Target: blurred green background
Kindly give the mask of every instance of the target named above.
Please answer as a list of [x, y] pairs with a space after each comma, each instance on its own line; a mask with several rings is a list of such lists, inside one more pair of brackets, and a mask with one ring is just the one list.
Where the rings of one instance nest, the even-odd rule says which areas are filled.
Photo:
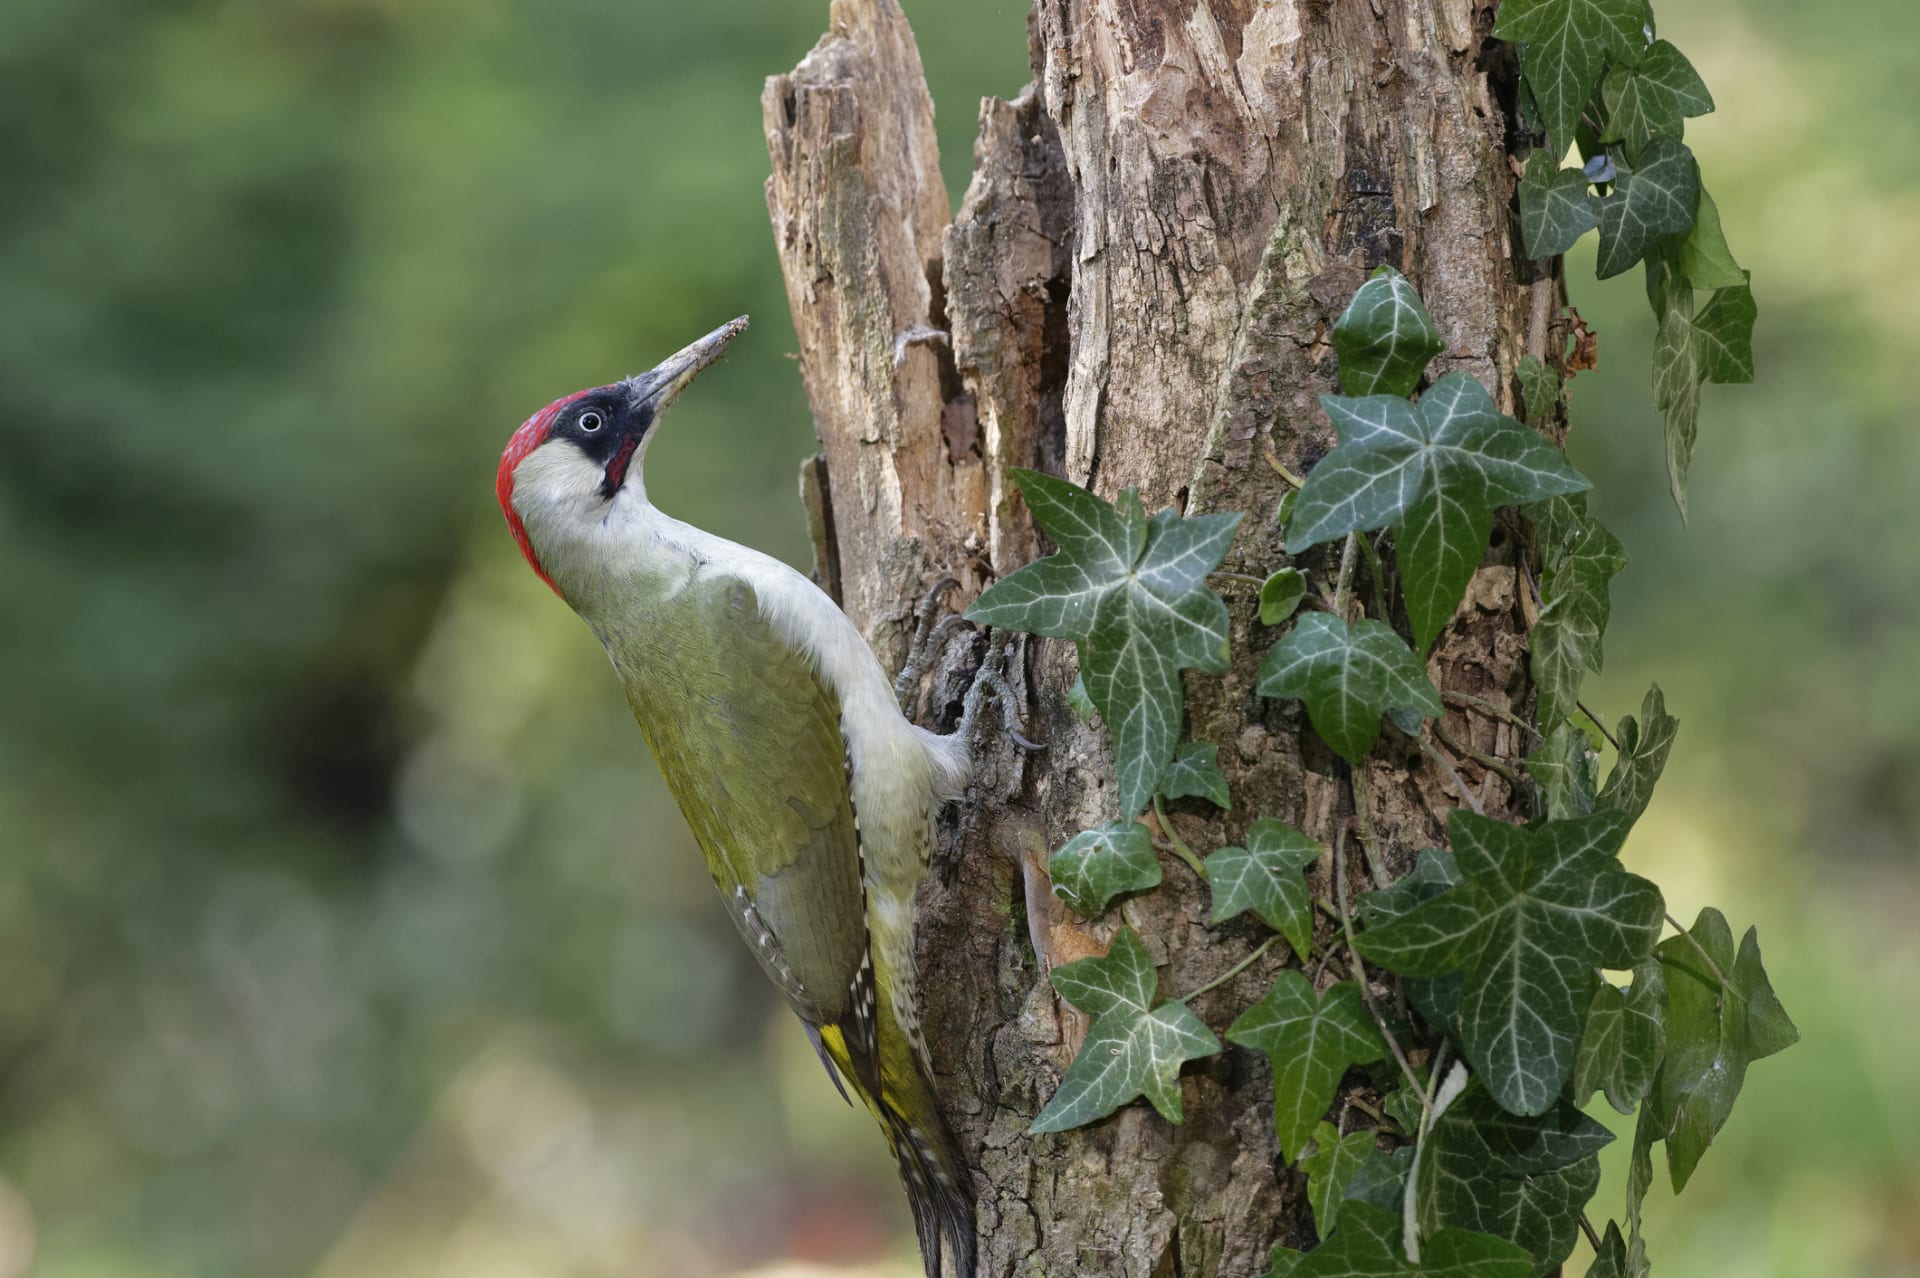
[[[557, 394], [634, 371], [734, 313], [753, 312], [754, 333], [675, 415], [649, 476], [671, 511], [799, 562], [805, 554], [792, 477], [811, 437], [761, 194], [760, 80], [800, 58], [824, 25], [824, 4], [639, 0], [8, 0], [0, 10], [0, 1048], [0, 1278], [620, 1276], [911, 1272], [891, 1169], [865, 1118], [843, 1107], [737, 944], [587, 632], [520, 564], [491, 500], [497, 450], [520, 419]], [[1902, 388], [1920, 348], [1920, 50], [1906, 1], [1661, 0], [1663, 27], [1700, 66], [1722, 109], [1690, 129], [1736, 252], [1757, 277], [1761, 385], [1709, 389], [1688, 529], [1667, 503], [1645, 373], [1651, 331], [1637, 282], [1601, 284], [1576, 260], [1575, 302], [1602, 333], [1600, 371], [1575, 381], [1576, 457], [1636, 563], [1618, 583], [1607, 671], [1587, 700], [1617, 716], [1656, 678], [1684, 723], [1673, 767], [1628, 853], [1686, 918], [1707, 901], [1760, 928], [1769, 967], [1806, 1041], [1754, 1070], [1735, 1120], [1688, 1190], [1684, 1223], [1656, 1190], [1653, 1257], [1666, 1274], [1920, 1274], [1916, 842], [1920, 763], [1920, 446]], [[977, 99], [1025, 82], [1023, 5], [911, 3], [936, 100], [950, 186], [965, 182]]]

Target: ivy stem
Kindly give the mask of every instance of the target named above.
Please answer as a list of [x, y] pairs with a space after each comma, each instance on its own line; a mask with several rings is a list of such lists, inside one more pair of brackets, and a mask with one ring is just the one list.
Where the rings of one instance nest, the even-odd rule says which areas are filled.
[[1578, 1217], [1581, 1230], [1597, 1256], [1601, 1249], [1601, 1242], [1599, 1237], [1586, 1213], [1583, 1209]]
[[1442, 693], [1443, 700], [1456, 706], [1476, 709], [1492, 717], [1505, 722], [1537, 740], [1544, 739], [1537, 728], [1512, 712], [1484, 699], [1465, 693], [1447, 691]]
[[1337, 836], [1334, 856], [1335, 892], [1345, 939], [1351, 959], [1351, 973], [1361, 993], [1363, 1000], [1409, 1085], [1419, 1097], [1424, 1111], [1430, 1110], [1430, 1102], [1402, 1048], [1393, 1034], [1379, 1008], [1368, 983], [1366, 970], [1355, 941], [1346, 886], [1345, 861], [1346, 828], [1343, 822]]
[[1343, 549], [1336, 586], [1334, 611], [1343, 623], [1347, 622], [1347, 609], [1350, 597], [1352, 580], [1358, 553], [1359, 533], [1348, 533]]
[[1225, 984], [1243, 972], [1270, 949], [1281, 937], [1277, 934], [1271, 936], [1237, 964], [1219, 976], [1186, 994], [1181, 1001], [1189, 1002]]
[[1421, 747], [1428, 757], [1435, 762], [1450, 779], [1469, 807], [1477, 815], [1485, 815], [1484, 807], [1480, 801], [1467, 786], [1464, 780], [1450, 762], [1423, 736], [1420, 740]]
[[1595, 726], [1611, 746], [1618, 752], [1623, 752], [1619, 741], [1595, 713], [1582, 702], [1576, 701], [1576, 706]]
[[1271, 468], [1287, 483], [1294, 489], [1298, 490], [1304, 487], [1304, 480], [1295, 474], [1281, 462], [1272, 449], [1268, 447], [1265, 451], [1265, 459]]
[[1470, 759], [1501, 776], [1518, 793], [1523, 793], [1525, 788], [1524, 780], [1518, 772], [1506, 763], [1456, 740], [1435, 721], [1433, 731], [1438, 739], [1457, 754]]
[[1204, 882], [1208, 877], [1201, 860], [1179, 834], [1171, 822], [1165, 810], [1161, 796], [1156, 793], [1153, 802], [1155, 815], [1161, 828], [1171, 843], [1174, 850]]
[[1393, 881], [1379, 860], [1369, 814], [1369, 791], [1362, 765], [1350, 767], [1349, 776], [1354, 796], [1355, 815], [1359, 826], [1360, 844], [1369, 868], [1369, 872], [1376, 889], [1386, 889]]
[[1372, 595], [1375, 614], [1382, 619], [1389, 619], [1391, 615], [1386, 602], [1384, 590], [1384, 577], [1381, 560], [1372, 540], [1365, 536], [1360, 536], [1359, 544], [1368, 562]]
[[1258, 576], [1223, 570], [1216, 570], [1209, 573], [1210, 577], [1256, 585], [1264, 585], [1266, 579]]
[[1394, 1121], [1377, 1107], [1357, 1096], [1351, 1096], [1345, 1099], [1345, 1104], [1350, 1107], [1359, 1110], [1379, 1123], [1383, 1124]]
[[1722, 988], [1731, 989], [1730, 982], [1713, 957], [1695, 937], [1670, 913], [1665, 913], [1665, 919], [1703, 960]]

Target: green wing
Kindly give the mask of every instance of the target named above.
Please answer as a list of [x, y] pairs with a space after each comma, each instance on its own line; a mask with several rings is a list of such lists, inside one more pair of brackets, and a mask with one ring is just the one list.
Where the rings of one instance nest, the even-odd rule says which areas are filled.
[[740, 931], [764, 969], [804, 1021], [816, 1026], [838, 1022], [849, 1013], [867, 945], [857, 828], [849, 794], [839, 705], [802, 656], [773, 633], [749, 583], [730, 577], [699, 578], [650, 612], [644, 632], [624, 636], [608, 650], [639, 658], [632, 668], [615, 655], [630, 704]]

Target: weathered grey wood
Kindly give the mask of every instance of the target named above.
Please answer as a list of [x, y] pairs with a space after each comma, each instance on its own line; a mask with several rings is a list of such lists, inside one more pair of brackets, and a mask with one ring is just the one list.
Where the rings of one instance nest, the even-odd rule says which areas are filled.
[[[958, 603], [1041, 551], [1006, 470], [1035, 464], [1110, 496], [1133, 484], [1152, 506], [1248, 512], [1226, 568], [1258, 576], [1287, 561], [1272, 514], [1289, 470], [1303, 473], [1334, 441], [1316, 396], [1336, 388], [1328, 330], [1370, 268], [1390, 261], [1419, 287], [1447, 343], [1432, 372], [1468, 371], [1512, 408], [1516, 362], [1528, 349], [1546, 358], [1559, 281], [1516, 257], [1509, 212], [1515, 175], [1507, 152], [1511, 62], [1486, 50], [1493, 3], [1445, 0], [1038, 0], [1031, 24], [1036, 84], [1014, 102], [984, 102], [973, 183], [949, 226], [926, 90], [908, 22], [893, 0], [834, 0], [828, 34], [791, 75], [770, 79], [763, 102], [773, 168], [767, 194], [824, 459], [823, 574], [883, 653], [900, 653], [910, 606], [937, 576], [959, 579]], [[928, 1027], [949, 1110], [977, 1165], [984, 1274], [1255, 1275], [1273, 1243], [1312, 1241], [1300, 1178], [1277, 1166], [1265, 1059], [1238, 1049], [1187, 1071], [1182, 1127], [1137, 1104], [1094, 1128], [1040, 1139], [1024, 1135], [1085, 1027], [1053, 998], [1044, 969], [1103, 949], [1122, 919], [1141, 931], [1172, 994], [1195, 988], [1243, 957], [1264, 935], [1253, 920], [1209, 926], [1205, 886], [1170, 856], [1164, 885], [1091, 924], [1068, 914], [1046, 889], [1045, 850], [1113, 812], [1104, 737], [1065, 708], [1073, 648], [1048, 640], [1018, 652], [1031, 727], [1050, 747], [1029, 758], [1002, 740], [982, 743], [982, 785], [948, 835], [954, 859], [924, 892], [918, 926]], [[1395, 731], [1357, 778], [1307, 731], [1299, 706], [1257, 698], [1254, 671], [1279, 632], [1258, 624], [1251, 585], [1228, 583], [1234, 662], [1226, 676], [1188, 676], [1189, 736], [1218, 743], [1236, 804], [1224, 818], [1200, 801], [1175, 805], [1178, 831], [1202, 853], [1240, 838], [1255, 815], [1280, 816], [1330, 843], [1357, 811], [1385, 870], [1402, 873], [1462, 800], [1453, 779]], [[1525, 526], [1504, 524], [1459, 616], [1437, 644], [1429, 669], [1442, 689], [1524, 712], [1529, 699], [1520, 572]], [[1217, 1031], [1262, 994], [1285, 956], [1282, 947], [1195, 1006]], [[1441, 726], [1455, 740], [1509, 762], [1527, 747], [1499, 716], [1453, 709]], [[1453, 769], [1490, 812], [1511, 812], [1518, 799], [1497, 774], [1449, 751]], [[936, 674], [929, 714], [948, 718], [974, 645]], [[1325, 584], [1336, 565], [1318, 549], [1299, 564]], [[1332, 895], [1331, 857], [1311, 877], [1319, 894]], [[1355, 852], [1347, 874], [1364, 887], [1370, 868]]]

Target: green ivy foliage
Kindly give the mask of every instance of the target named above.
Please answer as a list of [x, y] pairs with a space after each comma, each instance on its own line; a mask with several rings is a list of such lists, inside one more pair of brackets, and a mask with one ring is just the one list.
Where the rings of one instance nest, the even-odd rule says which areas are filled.
[[[1659, 1145], [1678, 1192], [1728, 1118], [1750, 1066], [1799, 1037], [1771, 989], [1752, 930], [1740, 940], [1714, 909], [1680, 932], [1656, 884], [1621, 867], [1619, 851], [1651, 801], [1679, 729], [1657, 684], [1611, 734], [1580, 700], [1584, 674], [1601, 670], [1612, 580], [1630, 564], [1626, 550], [1587, 508], [1588, 485], [1549, 434], [1566, 402], [1556, 369], [1530, 354], [1514, 370], [1523, 422], [1500, 412], [1489, 389], [1459, 372], [1425, 383], [1440, 333], [1409, 281], [1383, 265], [1361, 286], [1332, 332], [1343, 394], [1320, 402], [1340, 441], [1273, 511], [1288, 557], [1259, 581], [1258, 622], [1277, 631], [1258, 672], [1259, 695], [1302, 702], [1312, 731], [1348, 764], [1363, 765], [1379, 745], [1385, 719], [1432, 754], [1452, 743], [1426, 724], [1448, 710], [1421, 657], [1449, 625], [1484, 558], [1499, 508], [1519, 507], [1533, 538], [1519, 548], [1533, 592], [1534, 743], [1515, 782], [1531, 819], [1522, 825], [1480, 815], [1474, 796], [1447, 816], [1448, 848], [1425, 849], [1403, 879], [1348, 896], [1345, 834], [1333, 850], [1272, 816], [1250, 815], [1242, 842], [1198, 856], [1167, 827], [1163, 799], [1232, 804], [1215, 742], [1181, 742], [1185, 672], [1226, 669], [1227, 608], [1206, 583], [1229, 549], [1238, 516], [1147, 516], [1131, 489], [1110, 503], [1058, 479], [1019, 471], [1019, 487], [1059, 552], [993, 585], [969, 613], [978, 621], [1074, 639], [1082, 661], [1075, 708], [1113, 733], [1120, 818], [1073, 836], [1050, 860], [1057, 893], [1089, 918], [1161, 882], [1163, 870], [1148, 827], [1132, 819], [1151, 802], [1180, 858], [1207, 883], [1215, 925], [1254, 916], [1274, 934], [1223, 976], [1182, 998], [1164, 998], [1145, 944], [1122, 926], [1110, 952], [1051, 973], [1063, 998], [1094, 1016], [1089, 1036], [1031, 1130], [1052, 1133], [1097, 1121], [1143, 1095], [1168, 1122], [1181, 1122], [1181, 1065], [1225, 1049], [1187, 1001], [1226, 983], [1284, 938], [1294, 958], [1224, 1031], [1228, 1042], [1264, 1054], [1273, 1074], [1276, 1169], [1296, 1164], [1321, 1242], [1308, 1252], [1275, 1247], [1266, 1278], [1437, 1275], [1537, 1278], [1568, 1264], [1583, 1234], [1595, 1243], [1590, 1275], [1639, 1278], [1651, 1272], [1640, 1220]], [[1712, 109], [1712, 99], [1681, 51], [1655, 36], [1645, 0], [1504, 0], [1495, 34], [1520, 43], [1524, 118], [1543, 142], [1528, 156], [1517, 197], [1525, 252], [1550, 258], [1596, 230], [1603, 278], [1643, 264], [1659, 325], [1653, 387], [1666, 421], [1670, 487], [1681, 508], [1702, 383], [1751, 380], [1753, 299], [1683, 139], [1684, 122]], [[1586, 1217], [1610, 1131], [1584, 1111], [1601, 1100], [1636, 1119], [1623, 1215], [1598, 1229]], [[1362, 551], [1372, 570], [1370, 601], [1351, 589]], [[1303, 553], [1340, 539], [1339, 569]], [[1561, 168], [1555, 157], [1576, 145], [1584, 166]], [[1397, 579], [1402, 613], [1383, 592]]]
[[[1653, 12], [1645, 0], [1504, 0], [1493, 33], [1520, 46], [1524, 101], [1545, 142], [1528, 156], [1518, 195], [1523, 244], [1530, 257], [1547, 258], [1562, 254], [1590, 230], [1599, 231], [1597, 274], [1603, 280], [1644, 265], [1648, 299], [1658, 326], [1652, 366], [1652, 390], [1663, 420], [1670, 494], [1684, 517], [1687, 480], [1697, 432], [1701, 386], [1707, 382], [1748, 382], [1753, 379], [1752, 332], [1756, 311], [1748, 280], [1726, 244], [1716, 206], [1701, 181], [1697, 160], [1684, 142], [1685, 122], [1714, 110], [1713, 98], [1682, 51], [1655, 33]], [[1576, 168], [1559, 165], [1572, 146], [1584, 162]]]

